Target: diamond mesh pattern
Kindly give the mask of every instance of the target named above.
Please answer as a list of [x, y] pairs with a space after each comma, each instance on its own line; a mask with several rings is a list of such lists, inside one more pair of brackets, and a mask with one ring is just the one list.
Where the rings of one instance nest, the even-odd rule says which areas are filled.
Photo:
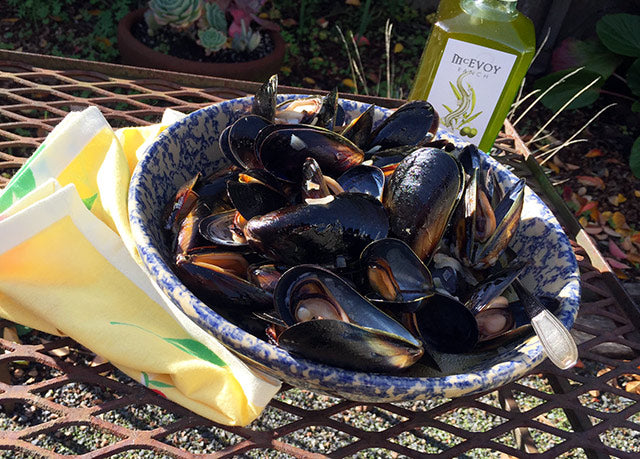
[[[201, 418], [136, 383], [69, 338], [60, 338], [33, 331], [17, 337], [14, 324], [0, 321], [0, 437], [1, 457], [59, 457], [92, 453], [92, 457], [269, 457], [410, 457], [434, 455], [445, 457], [574, 457], [637, 457], [640, 450], [639, 339], [637, 326], [619, 306], [601, 273], [591, 266], [583, 250], [575, 246], [582, 272], [583, 302], [574, 331], [579, 340], [580, 365], [564, 372], [545, 362], [527, 376], [496, 391], [463, 398], [387, 404], [363, 404], [286, 387], [273, 400], [261, 416], [248, 427], [225, 427]], [[1, 51], [0, 72], [0, 188], [68, 111], [96, 104], [113, 127], [157, 123], [165, 107], [188, 112], [221, 100], [250, 93], [246, 83], [154, 71], [153, 79], [122, 67]], [[40, 59], [48, 68], [33, 63]]]

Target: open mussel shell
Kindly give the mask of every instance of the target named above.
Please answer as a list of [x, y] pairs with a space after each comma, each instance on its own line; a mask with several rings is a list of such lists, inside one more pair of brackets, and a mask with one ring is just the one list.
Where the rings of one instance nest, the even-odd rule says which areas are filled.
[[420, 359], [423, 353], [422, 348], [414, 345], [389, 333], [336, 320], [324, 319], [301, 322], [284, 330], [278, 337], [278, 344], [285, 349], [300, 356], [330, 365], [352, 370], [368, 372], [387, 372], [400, 370], [410, 366]]
[[523, 271], [527, 263], [515, 263], [507, 267], [492, 274], [481, 282], [474, 290], [471, 296], [464, 304], [476, 315], [487, 308], [490, 304], [492, 300], [502, 294]]
[[324, 174], [335, 177], [339, 176], [348, 169], [362, 162], [364, 158], [364, 153], [356, 145], [333, 131], [313, 126], [291, 126], [287, 128], [275, 130], [262, 139], [256, 141], [258, 156], [265, 169], [277, 177], [285, 181], [297, 183], [301, 180], [302, 166], [305, 160], [310, 157], [317, 161]]
[[[486, 314], [489, 317], [497, 311], [505, 316], [505, 323], [504, 330], [489, 336], [485, 335], [475, 348], [473, 352], [482, 352], [496, 349], [513, 343], [533, 334], [533, 330], [530, 319], [526, 313], [521, 300], [510, 302], [507, 307], [501, 310], [497, 309], [488, 309], [476, 315], [476, 317]], [[537, 297], [549, 311], [553, 313], [557, 312], [560, 304], [556, 298], [546, 297]], [[499, 323], [493, 326], [496, 331], [499, 327]], [[481, 317], [478, 322], [486, 319]]]
[[400, 337], [416, 346], [421, 344], [398, 322], [374, 306], [343, 279], [330, 271], [314, 265], [298, 265], [286, 271], [280, 279], [274, 292], [274, 303], [282, 319], [289, 325], [299, 322], [318, 318], [339, 319], [365, 327], [380, 330]]
[[495, 230], [486, 242], [479, 244], [476, 249], [473, 256], [473, 267], [477, 269], [487, 268], [495, 263], [507, 247], [518, 228], [524, 202], [525, 182], [521, 179], [516, 182], [508, 191], [507, 195], [503, 198], [495, 209], [494, 212], [497, 225]]
[[164, 218], [164, 229], [172, 231], [173, 233], [177, 232], [182, 221], [197, 204], [199, 197], [196, 191], [197, 184], [201, 178], [201, 174], [199, 172], [190, 180], [186, 182], [179, 188], [174, 197], [167, 207]]
[[425, 298], [433, 294], [433, 284], [430, 272], [427, 268], [406, 243], [400, 240], [392, 238], [385, 238], [370, 243], [363, 251], [360, 257], [360, 265], [369, 286], [377, 295], [376, 297], [368, 296], [371, 301], [385, 306], [394, 311], [414, 312]]
[[211, 245], [210, 242], [203, 238], [199, 232], [199, 226], [202, 220], [208, 216], [211, 212], [207, 205], [203, 201], [198, 201], [194, 207], [185, 218], [183, 218], [176, 236], [174, 251], [175, 255], [184, 254], [200, 247]]
[[383, 199], [384, 206], [389, 215], [391, 234], [409, 244], [418, 257], [428, 263], [441, 239], [460, 196], [464, 183], [464, 176], [457, 160], [443, 150], [431, 148], [419, 148], [400, 162], [388, 181]]
[[[309, 265], [300, 265], [287, 270], [280, 278], [273, 293], [274, 303], [282, 320], [290, 326], [277, 338], [281, 346], [305, 356], [342, 367], [382, 371], [403, 368], [415, 362], [422, 354], [421, 343], [398, 322], [372, 305], [343, 279], [332, 272], [317, 266]], [[323, 355], [325, 351], [330, 351], [331, 355]], [[317, 348], [324, 348], [320, 353]]]
[[302, 204], [286, 207], [249, 220], [243, 230], [248, 242], [255, 249], [271, 259], [290, 265], [305, 263], [312, 263], [334, 265], [341, 259], [345, 261], [356, 260], [366, 245], [372, 241], [386, 237], [389, 229], [388, 217], [380, 201], [367, 194], [346, 192], [330, 198], [329, 202], [322, 203]]
[[477, 322], [473, 314], [461, 302], [454, 298], [440, 293], [436, 293], [423, 301], [422, 307], [413, 314], [404, 314], [404, 318], [410, 328], [414, 329], [426, 344], [437, 351], [445, 353], [466, 353], [474, 349], [478, 341], [479, 334]]
[[349, 169], [338, 178], [337, 181], [344, 191], [364, 193], [373, 196], [381, 201], [385, 182], [385, 176], [383, 171], [378, 167], [372, 165], [360, 164]]
[[248, 246], [241, 229], [237, 228], [236, 221], [237, 210], [233, 209], [231, 210], [210, 215], [201, 220], [199, 226], [199, 231], [202, 237], [215, 245], [230, 248], [244, 248]]
[[270, 310], [273, 306], [273, 300], [271, 294], [256, 286], [237, 275], [243, 268], [234, 269], [224, 265], [224, 263], [239, 265], [233, 257], [240, 257], [240, 254], [230, 254], [225, 252], [216, 259], [214, 254], [204, 255], [206, 254], [179, 256], [176, 261], [176, 274], [187, 287], [208, 305], [227, 309], [231, 308], [242, 309], [246, 312]]
[[270, 263], [257, 263], [250, 265], [247, 269], [247, 279], [252, 283], [260, 287], [264, 290], [271, 293], [275, 290], [277, 283], [282, 275], [286, 270], [286, 268]]
[[390, 116], [383, 121], [370, 135], [365, 151], [370, 152], [373, 150], [381, 150], [395, 147], [420, 145], [432, 139], [437, 131], [439, 117], [432, 105], [428, 102], [424, 101], [412, 101], [406, 103], [400, 107]]

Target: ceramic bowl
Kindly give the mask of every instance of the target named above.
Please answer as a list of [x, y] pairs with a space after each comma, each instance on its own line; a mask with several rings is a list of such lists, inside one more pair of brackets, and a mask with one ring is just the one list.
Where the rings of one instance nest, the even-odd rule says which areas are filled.
[[[147, 272], [172, 301], [196, 323], [252, 365], [292, 385], [359, 401], [381, 402], [426, 399], [437, 396], [456, 397], [496, 388], [522, 376], [546, 358], [535, 335], [495, 352], [454, 357], [449, 355], [439, 356], [443, 372], [411, 371], [402, 375], [371, 374], [346, 370], [299, 358], [247, 332], [224, 319], [190, 292], [170, 269], [171, 254], [164, 240], [159, 216], [178, 188], [198, 172], [206, 175], [227, 164], [218, 147], [218, 137], [223, 128], [250, 110], [252, 97], [222, 102], [197, 111], [171, 126], [152, 143], [135, 168], [129, 194], [129, 215], [135, 241]], [[560, 301], [559, 319], [570, 329], [578, 310], [580, 293], [578, 267], [569, 241], [551, 211], [531, 190], [527, 189], [521, 223], [511, 245], [521, 258], [531, 262], [521, 279], [534, 293], [556, 296]], [[513, 182], [515, 176], [487, 155], [481, 167], [495, 170], [500, 182]], [[346, 100], [340, 100], [349, 120], [367, 109], [367, 104]], [[389, 110], [376, 108], [376, 123], [390, 114]], [[280, 100], [299, 96], [279, 95]], [[437, 137], [448, 136], [446, 132], [440, 131]]]

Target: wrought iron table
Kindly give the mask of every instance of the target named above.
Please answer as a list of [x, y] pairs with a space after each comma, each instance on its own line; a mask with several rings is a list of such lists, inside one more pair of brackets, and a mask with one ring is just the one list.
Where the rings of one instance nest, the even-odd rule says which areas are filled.
[[[89, 457], [260, 457], [419, 457], [431, 455], [446, 457], [637, 457], [640, 452], [640, 359], [638, 308], [615, 281], [593, 245], [575, 246], [582, 273], [583, 300], [575, 330], [579, 339], [580, 365], [562, 372], [546, 361], [527, 376], [491, 392], [458, 399], [441, 399], [410, 403], [364, 404], [285, 387], [257, 420], [247, 427], [225, 427], [200, 417], [132, 381], [73, 340], [33, 331], [17, 336], [15, 324], [0, 321], [0, 453], [4, 457], [55, 457], [78, 455]], [[252, 83], [20, 53], [0, 50], [0, 188], [68, 111], [96, 104], [113, 127], [156, 123], [166, 107], [188, 112], [218, 101], [255, 92], [257, 85]], [[504, 150], [519, 150], [516, 131], [501, 140]], [[379, 105], [397, 106], [400, 101], [368, 98]], [[284, 88], [292, 92], [310, 92], [299, 88]], [[568, 233], [575, 237], [578, 229], [570, 227]]]

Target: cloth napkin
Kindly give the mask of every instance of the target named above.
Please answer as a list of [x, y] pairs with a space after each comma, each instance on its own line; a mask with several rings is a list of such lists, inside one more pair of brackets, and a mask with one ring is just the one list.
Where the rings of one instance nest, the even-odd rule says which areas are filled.
[[127, 196], [131, 174], [146, 146], [167, 126], [184, 115], [168, 109], [158, 125], [113, 130], [97, 108], [92, 106], [82, 111], [69, 113], [54, 129], [21, 169], [14, 176], [0, 196], [0, 317], [50, 334], [68, 336], [113, 364], [127, 375], [164, 396], [207, 418], [226, 425], [246, 425], [256, 418], [281, 386], [279, 382], [247, 366], [213, 337], [198, 327], [165, 296], [143, 269], [130, 230], [127, 208]]

